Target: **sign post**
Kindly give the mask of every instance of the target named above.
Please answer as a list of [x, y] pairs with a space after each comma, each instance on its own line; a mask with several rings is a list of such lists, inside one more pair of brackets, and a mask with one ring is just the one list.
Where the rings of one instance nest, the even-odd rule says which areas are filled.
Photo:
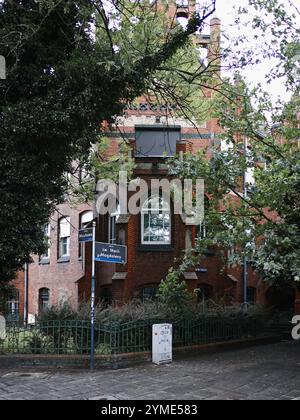
[[[119, 264], [127, 264], [127, 246], [115, 245], [104, 243], [96, 242], [96, 222], [93, 222], [92, 237], [92, 267], [91, 290], [91, 341], [90, 364], [90, 369], [93, 370], [94, 369], [95, 347], [95, 263], [98, 262], [110, 263]], [[89, 232], [82, 232], [82, 242], [89, 242]]]
[[94, 348], [95, 342], [94, 344], [95, 330], [95, 277], [95, 255], [96, 233], [96, 223], [94, 220], [93, 225], [93, 231], [92, 238], [93, 236], [92, 249], [92, 268], [91, 289], [91, 350], [90, 365], [90, 369], [93, 370], [94, 368]]

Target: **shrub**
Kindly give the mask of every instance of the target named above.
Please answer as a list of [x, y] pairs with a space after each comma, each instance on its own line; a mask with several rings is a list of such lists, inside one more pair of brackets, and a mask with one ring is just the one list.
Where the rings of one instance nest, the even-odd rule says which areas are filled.
[[53, 306], [50, 308], [40, 313], [37, 319], [38, 322], [42, 322], [53, 321], [57, 320], [62, 321], [78, 319], [78, 311], [74, 311], [70, 304], [68, 302], [58, 306]]
[[181, 279], [181, 270], [176, 270], [171, 268], [165, 280], [162, 281], [159, 287], [158, 294], [158, 298], [160, 302], [171, 310], [175, 314], [181, 313], [189, 311], [190, 305], [194, 299], [194, 295], [187, 290], [187, 285], [185, 281]]

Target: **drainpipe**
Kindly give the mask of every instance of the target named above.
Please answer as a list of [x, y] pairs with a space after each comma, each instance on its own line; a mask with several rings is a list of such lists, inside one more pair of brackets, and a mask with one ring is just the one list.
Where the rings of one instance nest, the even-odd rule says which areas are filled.
[[24, 282], [24, 304], [23, 319], [24, 325], [27, 325], [28, 317], [27, 309], [28, 305], [28, 281], [29, 267], [28, 263], [25, 263], [25, 267]]
[[[244, 305], [247, 309], [248, 299], [248, 259], [246, 255], [244, 256], [243, 269], [243, 293]], [[245, 170], [243, 182], [243, 194], [245, 199], [249, 198], [248, 197], [247, 182], [247, 170]], [[244, 138], [244, 152], [246, 157], [247, 157], [248, 149], [248, 141], [246, 135]]]

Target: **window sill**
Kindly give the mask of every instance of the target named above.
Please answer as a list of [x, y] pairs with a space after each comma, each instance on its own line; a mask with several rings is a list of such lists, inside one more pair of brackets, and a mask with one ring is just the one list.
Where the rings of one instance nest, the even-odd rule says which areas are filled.
[[142, 245], [139, 247], [139, 251], [142, 252], [173, 252], [174, 250], [174, 248], [172, 246], [168, 245]]
[[69, 263], [70, 261], [70, 257], [63, 257], [59, 258], [57, 262], [60, 264], [63, 263]]
[[39, 261], [39, 265], [50, 265], [50, 259], [48, 258], [43, 258]]

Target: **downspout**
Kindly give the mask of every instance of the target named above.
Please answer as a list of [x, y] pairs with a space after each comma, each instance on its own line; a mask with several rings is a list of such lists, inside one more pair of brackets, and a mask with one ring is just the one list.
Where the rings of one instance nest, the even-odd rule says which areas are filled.
[[[248, 259], [246, 255], [246, 253], [244, 257], [243, 268], [243, 297], [245, 309], [247, 308], [248, 300]], [[245, 170], [243, 182], [243, 193], [244, 199], [248, 199], [247, 180], [247, 170]], [[246, 135], [244, 138], [244, 152], [247, 159], [248, 145], [248, 141]]]
[[29, 267], [28, 263], [25, 263], [24, 283], [24, 302], [23, 319], [24, 325], [27, 325], [28, 319], [28, 315], [27, 311], [28, 305], [28, 287], [29, 271]]

